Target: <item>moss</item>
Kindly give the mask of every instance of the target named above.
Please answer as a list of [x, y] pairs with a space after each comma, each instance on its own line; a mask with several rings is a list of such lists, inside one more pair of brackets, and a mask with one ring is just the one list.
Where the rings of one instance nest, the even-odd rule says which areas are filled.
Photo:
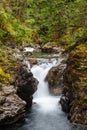
[[13, 55], [11, 54], [15, 51], [10, 48], [5, 46], [0, 46], [1, 47], [0, 50], [0, 83], [3, 84], [9, 84], [13, 77], [14, 78], [16, 74], [16, 71], [14, 70], [16, 70], [18, 66], [17, 61]]
[[[70, 51], [69, 57], [67, 61], [67, 67], [64, 74], [64, 84], [65, 84], [67, 88], [67, 92], [66, 89], [64, 91], [66, 92], [63, 94], [67, 95], [70, 100], [70, 104], [72, 104], [70, 110], [70, 115], [71, 115], [70, 119], [71, 121], [76, 123], [76, 122], [84, 124], [87, 124], [86, 116], [85, 116], [87, 113], [87, 108], [86, 110], [87, 106], [87, 44], [85, 41], [85, 43], [80, 45], [71, 52]], [[80, 114], [80, 119], [79, 117]], [[78, 115], [78, 119], [77, 117]], [[78, 114], [75, 114], [76, 113]]]
[[1, 67], [0, 68], [0, 82], [5, 82], [9, 81], [11, 76], [10, 75], [9, 73], [5, 73]]
[[56, 46], [58, 44], [55, 42], [50, 42], [46, 44], [42, 47], [45, 48], [50, 48], [51, 46], [51, 48]]

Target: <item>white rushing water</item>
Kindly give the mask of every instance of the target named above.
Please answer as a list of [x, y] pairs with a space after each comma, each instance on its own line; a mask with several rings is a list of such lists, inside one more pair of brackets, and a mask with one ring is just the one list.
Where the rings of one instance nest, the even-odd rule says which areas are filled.
[[39, 59], [38, 64], [34, 66], [33, 66], [31, 70], [35, 78], [38, 79], [39, 83], [38, 85], [38, 89], [34, 95], [33, 97], [34, 97], [33, 101], [37, 104], [39, 105], [39, 109], [37, 110], [44, 112], [48, 112], [53, 111], [57, 109], [58, 109], [58, 102], [60, 98], [61, 97], [56, 96], [52, 96], [49, 92], [48, 84], [45, 80], [46, 76], [48, 72], [52, 67], [57, 65], [61, 63], [60, 62], [63, 60], [61, 59], [58, 60], [54, 59], [50, 59], [52, 60], [46, 59]]
[[24, 50], [24, 52], [33, 52], [35, 49], [31, 47], [25, 47]]

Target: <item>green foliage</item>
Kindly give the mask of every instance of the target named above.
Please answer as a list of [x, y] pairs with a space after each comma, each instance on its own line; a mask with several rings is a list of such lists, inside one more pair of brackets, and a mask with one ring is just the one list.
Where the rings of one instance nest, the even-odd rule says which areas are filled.
[[[11, 13], [11, 11], [9, 14], [9, 10], [6, 10], [7, 5], [4, 9], [4, 7], [3, 2], [1, 6], [2, 7], [0, 11], [0, 36], [1, 42], [7, 42], [7, 40], [13, 39], [13, 41], [20, 42], [24, 41], [23, 40], [27, 41], [31, 40], [29, 39], [30, 29], [26, 27], [26, 26], [21, 23], [20, 19], [16, 19]], [[7, 1], [6, 3], [8, 3]]]
[[[63, 37], [61, 37], [61, 42], [66, 44], [65, 45], [68, 45], [70, 46], [75, 43], [79, 38], [81, 38], [81, 37], [86, 37], [86, 34], [87, 34], [87, 28], [84, 28], [84, 27], [80, 27], [73, 30], [73, 28], [69, 29], [68, 32], [66, 32], [66, 34]], [[72, 30], [73, 30], [73, 31]]]
[[1, 48], [0, 51], [0, 57], [5, 57], [5, 53], [4, 50], [3, 52]]
[[39, 41], [40, 38], [42, 42], [54, 41], [58, 41], [60, 37], [66, 33], [70, 28], [73, 33], [73, 36], [65, 40], [67, 44], [71, 42], [72, 43], [75, 39], [75, 37], [79, 37], [82, 36], [81, 31], [78, 32], [74, 34], [75, 31], [73, 31], [74, 29], [79, 28], [87, 28], [87, 5], [87, 1], [85, 0], [84, 1], [80, 0], [69, 1], [67, 0], [37, 0], [39, 1], [31, 0], [11, 0], [5, 1], [7, 0], [2, 0], [2, 2], [0, 4], [0, 38], [2, 42], [5, 41], [9, 40], [11, 38], [18, 43], [20, 43], [23, 41], [31, 42], [35, 42]]
[[86, 10], [87, 4], [86, 0], [83, 1], [79, 0], [70, 1], [60, 0], [49, 0], [51, 1], [44, 0], [40, 0], [36, 1], [32, 0], [28, 0], [27, 5], [28, 3], [27, 16], [29, 21], [28, 21], [30, 29], [31, 28], [36, 28], [39, 34], [39, 37], [44, 41], [49, 41], [53, 39], [54, 40], [58, 40], [61, 35], [65, 33], [67, 30], [67, 29], [71, 27], [72, 29], [78, 27], [83, 27], [87, 25], [86, 18], [87, 12]]
[[5, 83], [7, 79], [8, 81], [10, 78], [10, 74], [9, 73], [5, 73], [1, 67], [0, 68], [0, 82], [4, 81]]

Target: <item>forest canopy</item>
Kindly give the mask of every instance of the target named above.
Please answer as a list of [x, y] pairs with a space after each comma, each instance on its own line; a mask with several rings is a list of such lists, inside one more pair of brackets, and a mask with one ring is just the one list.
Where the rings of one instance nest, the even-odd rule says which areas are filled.
[[37, 43], [42, 42], [55, 41], [68, 44], [75, 41], [76, 39], [77, 38], [87, 34], [87, 1], [85, 0], [40, 0], [37, 1], [33, 0], [7, 0], [2, 0], [0, 3], [0, 43], [8, 43], [14, 41], [18, 44], [24, 41], [29, 42], [35, 42]]

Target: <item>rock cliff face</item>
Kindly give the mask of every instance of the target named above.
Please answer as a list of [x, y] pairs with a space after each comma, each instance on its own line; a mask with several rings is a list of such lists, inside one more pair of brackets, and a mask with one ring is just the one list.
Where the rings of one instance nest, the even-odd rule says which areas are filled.
[[34, 78], [32, 73], [30, 71], [26, 71], [28, 70], [22, 66], [21, 66], [18, 72], [18, 76], [16, 78], [15, 86], [17, 89], [17, 93], [19, 97], [25, 101], [26, 101], [27, 105], [27, 106], [31, 106], [32, 104], [32, 99], [33, 97], [32, 96], [37, 89], [38, 81]]
[[[20, 66], [20, 67], [17, 72], [17, 69], [16, 71], [17, 75], [16, 80], [17, 81], [13, 82], [13, 86], [12, 86], [5, 84], [5, 85], [1, 86], [0, 87], [0, 126], [6, 125], [10, 125], [20, 120], [23, 120], [24, 119], [26, 106], [30, 107], [32, 104], [32, 97], [33, 93], [37, 90], [37, 86], [38, 82], [33, 76], [33, 74], [29, 71], [28, 73], [27, 69], [22, 66]], [[8, 87], [6, 87], [4, 86], [6, 85], [7, 86]]]
[[55, 67], [52, 67], [49, 71], [47, 76], [46, 79], [48, 81], [49, 85], [50, 92], [54, 95], [60, 95], [62, 93], [63, 81], [63, 72], [66, 66], [65, 62], [62, 62], [61, 64]]
[[61, 98], [60, 102], [62, 106], [63, 111], [68, 112], [68, 118], [69, 118], [71, 122], [76, 123], [84, 124], [87, 125], [87, 52], [84, 48], [84, 47], [80, 46], [82, 47], [78, 47], [77, 50], [76, 50], [72, 52], [71, 53], [67, 61], [67, 68], [65, 70], [63, 77], [64, 80], [63, 95]]
[[51, 54], [58, 54], [63, 52], [65, 50], [62, 48], [61, 47], [59, 44], [58, 46], [56, 42], [49, 42], [45, 44], [46, 45], [41, 46], [41, 52]]

